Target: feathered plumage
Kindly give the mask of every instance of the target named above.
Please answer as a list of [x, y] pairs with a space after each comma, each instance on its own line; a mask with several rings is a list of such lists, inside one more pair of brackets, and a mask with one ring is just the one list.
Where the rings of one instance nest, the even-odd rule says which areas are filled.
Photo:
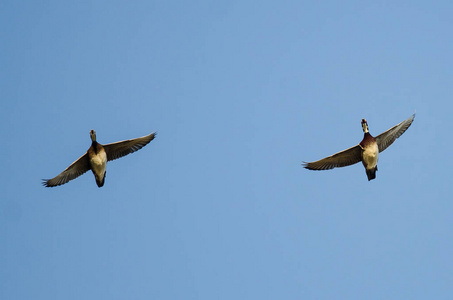
[[114, 160], [127, 155], [136, 151], [147, 145], [151, 141], [155, 138], [156, 133], [152, 133], [146, 136], [134, 139], [103, 145], [99, 144], [96, 140], [96, 134], [94, 130], [90, 130], [90, 135], [92, 140], [92, 144], [86, 153], [79, 158], [61, 173], [52, 179], [43, 180], [43, 185], [47, 187], [52, 187], [64, 184], [80, 176], [89, 170], [92, 170], [98, 186], [102, 187], [104, 183], [106, 171], [106, 165], [107, 161]]
[[357, 145], [317, 161], [311, 162], [304, 162], [303, 165], [306, 169], [313, 170], [325, 170], [352, 165], [361, 161], [365, 167], [368, 180], [374, 179], [377, 168], [378, 155], [387, 148], [410, 127], [416, 115], [414, 114], [406, 120], [400, 123], [377, 136], [373, 137], [368, 131], [368, 125], [365, 119], [362, 119], [362, 126], [364, 133], [364, 139]]

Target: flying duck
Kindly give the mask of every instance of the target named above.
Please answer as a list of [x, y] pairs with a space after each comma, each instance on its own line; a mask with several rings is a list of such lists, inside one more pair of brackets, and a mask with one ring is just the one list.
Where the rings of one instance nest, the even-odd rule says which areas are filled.
[[96, 134], [94, 130], [90, 130], [90, 135], [92, 143], [88, 151], [74, 162], [60, 174], [51, 179], [43, 180], [43, 185], [46, 187], [52, 187], [64, 184], [80, 176], [89, 170], [93, 172], [98, 187], [102, 187], [104, 184], [106, 173], [106, 166], [107, 162], [125, 156], [138, 150], [145, 146], [154, 139], [156, 132], [142, 137], [104, 145], [99, 144], [96, 140]]
[[345, 167], [362, 161], [369, 181], [376, 178], [377, 165], [379, 153], [384, 151], [387, 148], [410, 127], [415, 117], [415, 112], [411, 117], [375, 137], [370, 134], [368, 130], [368, 125], [366, 120], [362, 119], [361, 123], [364, 134], [364, 138], [359, 144], [355, 146], [320, 160], [312, 162], [304, 162], [303, 165], [306, 169], [313, 170], [328, 170], [337, 167]]

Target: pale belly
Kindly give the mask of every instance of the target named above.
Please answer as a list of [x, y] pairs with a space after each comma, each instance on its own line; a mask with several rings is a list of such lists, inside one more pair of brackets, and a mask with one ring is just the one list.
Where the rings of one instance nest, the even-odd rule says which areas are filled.
[[100, 152], [91, 158], [91, 165], [94, 173], [101, 177], [102, 178], [106, 170], [107, 158], [105, 151], [100, 151]]
[[362, 155], [363, 159], [363, 163], [366, 169], [372, 169], [376, 167], [377, 166], [379, 151], [377, 144], [366, 148], [363, 153]]

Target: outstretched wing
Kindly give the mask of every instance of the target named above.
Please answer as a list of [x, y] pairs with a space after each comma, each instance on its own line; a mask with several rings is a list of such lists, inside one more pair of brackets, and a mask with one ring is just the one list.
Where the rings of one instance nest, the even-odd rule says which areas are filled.
[[156, 133], [151, 133], [149, 135], [134, 139], [122, 141], [105, 145], [103, 145], [105, 151], [107, 155], [107, 160], [109, 161], [114, 160], [127, 155], [136, 151], [147, 145], [151, 141], [155, 138]]
[[85, 153], [62, 172], [58, 175], [52, 179], [44, 180], [42, 184], [46, 187], [53, 187], [61, 185], [66, 183], [78, 177], [86, 172], [90, 169], [89, 159], [87, 153]]
[[382, 152], [387, 148], [398, 138], [410, 127], [415, 117], [415, 112], [413, 115], [404, 121], [400, 123], [386, 131], [375, 137], [377, 144], [378, 144], [379, 152]]
[[304, 168], [311, 170], [327, 170], [332, 169], [336, 167], [343, 167], [347, 166], [352, 165], [361, 161], [361, 157], [362, 149], [360, 145], [355, 146], [320, 160], [313, 162], [304, 162], [303, 164]]

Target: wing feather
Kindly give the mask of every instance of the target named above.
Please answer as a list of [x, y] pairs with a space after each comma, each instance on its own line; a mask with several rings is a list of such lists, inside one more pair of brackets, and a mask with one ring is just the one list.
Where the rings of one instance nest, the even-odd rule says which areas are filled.
[[415, 112], [412, 116], [386, 131], [375, 137], [377, 144], [378, 144], [379, 152], [382, 152], [387, 148], [398, 138], [410, 127], [415, 117]]
[[105, 145], [103, 145], [104, 149], [106, 152], [108, 161], [114, 160], [127, 155], [131, 153], [135, 152], [147, 145], [151, 141], [155, 138], [156, 133], [151, 133], [151, 134], [139, 138], [122, 141]]
[[336, 167], [343, 167], [347, 166], [352, 165], [361, 161], [362, 149], [360, 145], [355, 146], [342, 151], [320, 160], [312, 162], [304, 162], [303, 164], [304, 168], [311, 170], [327, 170], [332, 169]]
[[61, 185], [66, 183], [78, 177], [86, 172], [91, 169], [89, 162], [88, 153], [85, 153], [62, 172], [58, 175], [52, 179], [44, 180], [42, 184], [46, 187], [53, 187]]

